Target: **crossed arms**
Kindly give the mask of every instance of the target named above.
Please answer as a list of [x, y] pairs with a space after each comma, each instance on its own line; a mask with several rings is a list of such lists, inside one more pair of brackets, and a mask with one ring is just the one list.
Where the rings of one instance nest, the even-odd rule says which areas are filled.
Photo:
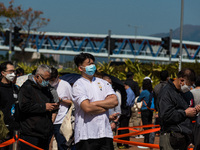
[[99, 101], [91, 102], [87, 99], [82, 102], [81, 105], [80, 105], [84, 112], [91, 114], [100, 114], [106, 112], [108, 109], [116, 107], [118, 104], [117, 96], [113, 94], [112, 95], [108, 95], [104, 100]]

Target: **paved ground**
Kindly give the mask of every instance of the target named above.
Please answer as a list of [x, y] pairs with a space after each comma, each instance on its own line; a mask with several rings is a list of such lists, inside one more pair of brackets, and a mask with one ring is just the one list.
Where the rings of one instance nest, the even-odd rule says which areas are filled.
[[[149, 148], [147, 149], [143, 149], [136, 147], [138, 146], [130, 145], [131, 147], [127, 149], [130, 150], [149, 150]], [[130, 140], [132, 141], [139, 142], [143, 142], [144, 140], [144, 138], [134, 138], [132, 136]], [[159, 137], [157, 136], [156, 135], [154, 143], [157, 144], [159, 144]], [[159, 150], [157, 149], [152, 149], [155, 150]], [[125, 149], [124, 148], [124, 150], [125, 150]]]

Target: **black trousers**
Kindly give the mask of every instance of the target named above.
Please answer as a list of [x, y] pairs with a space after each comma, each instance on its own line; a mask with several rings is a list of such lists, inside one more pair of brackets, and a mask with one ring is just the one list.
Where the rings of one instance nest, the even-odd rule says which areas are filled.
[[[129, 124], [130, 116], [127, 117], [126, 115], [121, 115], [119, 119], [119, 127], [129, 127]], [[125, 134], [129, 133], [129, 129], [125, 129], [127, 130], [118, 130], [118, 135]], [[124, 137], [122, 138], [118, 138], [122, 140], [130, 141], [130, 137]], [[121, 146], [122, 144], [121, 143], [117, 143], [117, 146]], [[125, 144], [123, 145], [127, 146], [129, 145]]]
[[[48, 150], [49, 148], [49, 138], [45, 139], [40, 138], [31, 136], [23, 135], [21, 135], [20, 138], [36, 146], [45, 150]], [[19, 150], [34, 150], [36, 149], [32, 147], [21, 142], [20, 143], [20, 147], [21, 149]]]
[[196, 123], [194, 124], [193, 131], [194, 129], [193, 134], [193, 138], [194, 150], [200, 150], [200, 135], [199, 137], [200, 133], [200, 115], [198, 115], [198, 117], [196, 119]]
[[113, 143], [113, 139], [111, 138], [102, 138], [98, 139], [94, 139], [82, 140], [75, 145], [75, 149], [78, 150], [114, 150]]
[[[141, 117], [143, 125], [147, 125], [152, 124], [152, 122], [153, 112], [151, 110], [145, 109], [147, 110], [141, 110]], [[144, 143], [149, 143], [149, 134], [145, 134], [144, 137]], [[144, 128], [144, 130], [150, 129], [152, 128]]]

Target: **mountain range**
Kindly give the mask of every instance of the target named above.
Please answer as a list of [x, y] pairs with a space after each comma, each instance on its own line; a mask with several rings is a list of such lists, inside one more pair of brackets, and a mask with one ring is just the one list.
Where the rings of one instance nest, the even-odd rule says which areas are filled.
[[[183, 28], [183, 40], [189, 41], [200, 42], [200, 25], [194, 25], [186, 24], [188, 25], [184, 25]], [[173, 30], [172, 35], [172, 39], [180, 39], [180, 28], [176, 28], [178, 29]], [[159, 33], [155, 34], [151, 35], [151, 36], [156, 37], [164, 37], [169, 36], [169, 33]]]

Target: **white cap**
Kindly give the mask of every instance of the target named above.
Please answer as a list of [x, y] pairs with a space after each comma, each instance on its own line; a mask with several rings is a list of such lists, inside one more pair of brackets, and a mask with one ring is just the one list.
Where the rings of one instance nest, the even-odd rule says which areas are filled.
[[151, 80], [151, 83], [153, 83], [153, 82], [150, 77], [147, 76], [143, 79], [147, 79]]

